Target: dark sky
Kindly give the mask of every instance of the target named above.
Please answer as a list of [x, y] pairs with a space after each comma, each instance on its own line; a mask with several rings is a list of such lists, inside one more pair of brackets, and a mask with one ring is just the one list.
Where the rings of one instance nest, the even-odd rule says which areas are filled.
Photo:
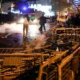
[[35, 0], [1, 0], [4, 2], [11, 2], [14, 1], [12, 2], [19, 1], [37, 1]]

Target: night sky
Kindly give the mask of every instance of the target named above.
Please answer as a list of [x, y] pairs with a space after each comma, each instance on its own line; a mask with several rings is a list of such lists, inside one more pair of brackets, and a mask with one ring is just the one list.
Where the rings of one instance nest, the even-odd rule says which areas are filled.
[[2, 2], [10, 2], [21, 1], [37, 1], [35, 0], [2, 0]]

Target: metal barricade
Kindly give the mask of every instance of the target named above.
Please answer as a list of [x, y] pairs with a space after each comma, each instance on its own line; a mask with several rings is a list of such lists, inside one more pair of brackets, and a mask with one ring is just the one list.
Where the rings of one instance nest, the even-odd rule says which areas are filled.
[[75, 28], [75, 32], [76, 36], [75, 34], [75, 40], [79, 42], [80, 40], [80, 28]]
[[[19, 64], [19, 66], [23, 64], [25, 66], [24, 69], [28, 71], [29, 70], [31, 70], [34, 66], [39, 65], [41, 64], [42, 60], [43, 57], [43, 61], [45, 56], [50, 56], [48, 54], [44, 54], [40, 53], [41, 54], [37, 53], [39, 54], [35, 53], [36, 54], [32, 53], [27, 54], [21, 53], [14, 53], [12, 54], [0, 54], [0, 66], [4, 66], [3, 67], [5, 66], [3, 65], [10, 67], [12, 66], [12, 70], [13, 68], [13, 67]], [[2, 71], [1, 67], [0, 68], [0, 73]], [[19, 61], [20, 58], [21, 61]], [[22, 64], [19, 63], [23, 62], [22, 63]], [[9, 75], [8, 77], [10, 77]], [[7, 78], [6, 80], [8, 80]], [[8, 65], [9, 65], [10, 66], [8, 66]], [[34, 75], [34, 74], [33, 73], [33, 75]], [[3, 74], [3, 76], [4, 76], [4, 75]], [[2, 80], [2, 79], [1, 78], [1, 80]], [[12, 80], [12, 79], [11, 78], [11, 80]]]
[[[62, 58], [63, 56], [66, 55], [66, 53], [68, 52], [68, 50], [64, 51], [60, 54], [57, 53], [57, 54], [55, 53], [56, 55], [48, 59], [47, 59], [47, 61], [42, 62], [42, 64], [40, 66], [39, 74], [37, 80], [58, 80], [58, 68], [57, 68], [57, 62], [59, 59]], [[58, 55], [57, 54], [58, 54]]]
[[37, 53], [39, 54], [35, 53], [36, 54], [32, 53], [27, 54], [16, 52], [18, 53], [6, 54], [0, 54], [0, 59], [8, 58], [12, 57], [16, 58], [15, 57], [19, 58], [23, 58], [21, 59], [25, 62], [28, 62], [33, 63], [34, 66], [36, 63], [41, 64], [42, 61], [44, 61], [45, 57], [49, 57], [49, 54]]
[[23, 50], [23, 48], [0, 48], [0, 53], [9, 53], [7, 54], [12, 53], [19, 52]]
[[76, 75], [78, 72], [78, 70], [80, 66], [80, 57], [79, 59], [80, 53], [80, 47], [79, 47], [71, 54], [73, 54], [72, 67], [72, 69]]
[[74, 80], [73, 72], [71, 68], [71, 64], [73, 56], [71, 55], [69, 56], [62, 60], [62, 61], [58, 66], [58, 76], [59, 74], [58, 79], [59, 80]]
[[58, 80], [58, 72], [57, 65], [56, 65], [53, 63], [52, 62], [49, 66], [48, 63], [49, 62], [46, 62], [44, 63], [40, 66], [39, 75], [37, 79], [38, 80]]
[[79, 65], [79, 54], [78, 53], [80, 50], [79, 46], [75, 51], [63, 59], [59, 65], [58, 63], [58, 80], [75, 80], [75, 73], [79, 72], [78, 71]]

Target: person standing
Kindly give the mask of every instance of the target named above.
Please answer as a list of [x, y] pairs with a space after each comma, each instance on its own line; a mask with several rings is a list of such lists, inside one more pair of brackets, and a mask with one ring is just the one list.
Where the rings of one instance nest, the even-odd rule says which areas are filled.
[[42, 29], [44, 28], [44, 31], [46, 31], [45, 26], [46, 20], [46, 16], [45, 18], [43, 13], [42, 16], [39, 18], [40, 20], [39, 24], [40, 22], [40, 28], [39, 29], [42, 35], [43, 31]]
[[24, 17], [23, 30], [23, 41], [24, 45], [25, 45], [28, 38], [28, 31], [29, 23], [29, 19], [28, 15], [25, 15]]

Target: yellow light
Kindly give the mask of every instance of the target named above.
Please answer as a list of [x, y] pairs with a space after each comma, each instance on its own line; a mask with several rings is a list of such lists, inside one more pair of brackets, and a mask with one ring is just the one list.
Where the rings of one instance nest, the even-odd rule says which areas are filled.
[[11, 6], [12, 8], [16, 5], [12, 3]]

